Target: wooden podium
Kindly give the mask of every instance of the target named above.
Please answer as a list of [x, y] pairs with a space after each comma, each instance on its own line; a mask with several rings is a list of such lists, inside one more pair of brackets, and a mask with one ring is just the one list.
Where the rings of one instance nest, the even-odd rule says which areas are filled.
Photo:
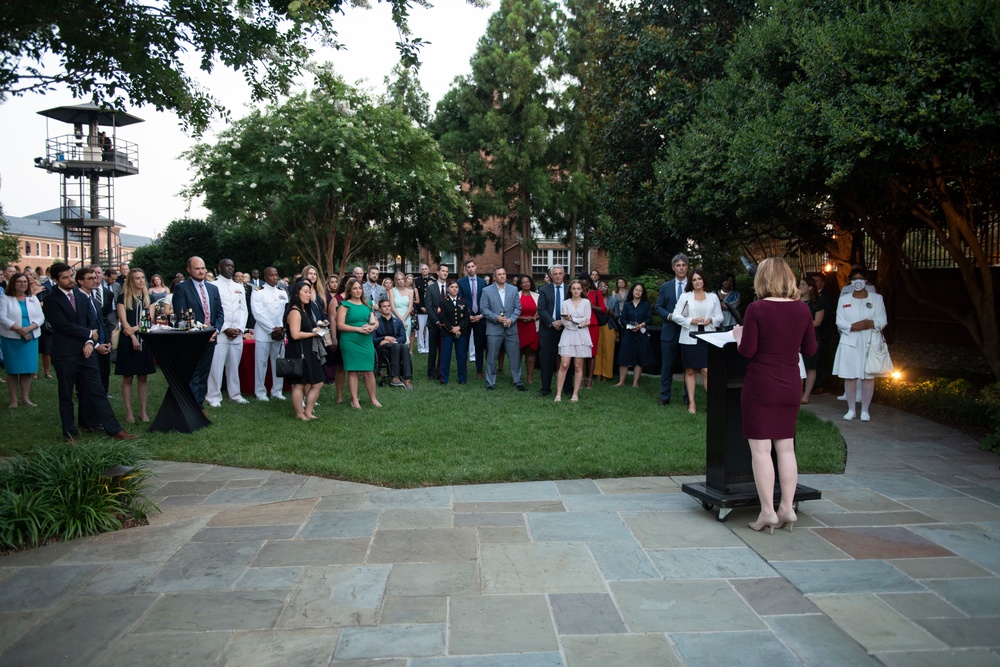
[[[708, 393], [706, 445], [706, 482], [686, 483], [682, 485], [682, 490], [700, 500], [707, 511], [717, 510], [718, 521], [725, 521], [730, 511], [738, 507], [757, 507], [759, 503], [753, 476], [750, 449], [747, 439], [742, 437], [741, 393], [748, 360], [738, 353], [736, 342], [732, 340], [721, 347], [708, 343], [709, 388]], [[821, 499], [821, 492], [799, 484], [796, 489], [794, 501], [796, 508], [799, 501]], [[776, 467], [774, 500], [776, 504], [781, 500]], [[772, 448], [772, 462], [776, 454]]]

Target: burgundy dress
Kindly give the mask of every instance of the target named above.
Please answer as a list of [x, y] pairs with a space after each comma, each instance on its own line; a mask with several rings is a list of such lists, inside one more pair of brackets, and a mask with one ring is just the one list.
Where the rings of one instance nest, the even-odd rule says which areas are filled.
[[605, 301], [600, 291], [596, 289], [592, 289], [588, 292], [587, 297], [591, 302], [592, 306], [591, 315], [591, 322], [588, 330], [590, 334], [592, 343], [592, 357], [596, 357], [599, 346], [598, 344], [601, 326], [598, 326], [597, 312], [605, 310]]
[[805, 355], [814, 354], [817, 346], [812, 317], [807, 305], [799, 301], [776, 301], [760, 300], [749, 304], [744, 317], [744, 327], [739, 352], [749, 360], [741, 394], [743, 437], [756, 440], [794, 438], [802, 388], [798, 364], [798, 353]]
[[[517, 321], [517, 325], [519, 344], [522, 349], [527, 347], [533, 350], [538, 350], [539, 335], [534, 321], [528, 322]], [[532, 295], [528, 295], [520, 294], [521, 306], [521, 310], [520, 317], [534, 317], [537, 313], [537, 305], [535, 299]]]

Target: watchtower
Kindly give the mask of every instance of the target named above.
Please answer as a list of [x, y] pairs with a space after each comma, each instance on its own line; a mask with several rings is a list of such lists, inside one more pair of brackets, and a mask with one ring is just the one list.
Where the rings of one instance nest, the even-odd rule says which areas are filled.
[[[115, 226], [114, 203], [115, 179], [138, 174], [138, 146], [119, 137], [116, 129], [144, 121], [125, 112], [99, 107], [93, 104], [58, 107], [38, 112], [45, 118], [73, 125], [70, 134], [51, 133], [46, 120], [47, 139], [45, 157], [35, 158], [35, 166], [60, 176], [60, 223], [64, 226], [63, 257], [69, 257], [70, 242], [77, 243], [89, 250], [89, 262], [111, 265], [121, 259], [113, 255], [112, 233]], [[106, 229], [105, 249], [102, 253], [99, 233]]]

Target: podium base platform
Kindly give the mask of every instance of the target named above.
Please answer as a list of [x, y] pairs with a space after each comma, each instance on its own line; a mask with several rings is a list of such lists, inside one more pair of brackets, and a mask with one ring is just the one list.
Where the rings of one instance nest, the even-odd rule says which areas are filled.
[[[729, 492], [725, 492], [709, 487], [703, 482], [687, 483], [682, 485], [682, 491], [700, 500], [704, 508], [709, 511], [717, 511], [717, 520], [724, 523], [732, 509], [746, 507], [758, 507], [759, 503], [755, 485], [750, 483], [732, 485]], [[799, 484], [796, 488], [793, 504], [797, 510], [798, 502], [806, 500], [817, 500], [821, 498], [821, 491]], [[780, 501], [781, 494], [779, 489], [775, 487], [774, 498], [776, 503]]]

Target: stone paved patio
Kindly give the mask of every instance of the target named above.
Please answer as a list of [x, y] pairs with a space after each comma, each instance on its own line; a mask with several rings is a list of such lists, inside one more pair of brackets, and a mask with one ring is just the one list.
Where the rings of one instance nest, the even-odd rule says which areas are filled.
[[1000, 459], [953, 430], [877, 405], [868, 424], [840, 421], [842, 406], [824, 395], [808, 407], [841, 427], [850, 448], [846, 475], [803, 476], [803, 482], [823, 491], [823, 500], [802, 503], [795, 533], [756, 534], [745, 526], [754, 511], [736, 511], [722, 524], [679, 488], [688, 478], [578, 480], [398, 490], [279, 473], [170, 462], [157, 463], [153, 493], [163, 510], [148, 526], [23, 552], [0, 560], [0, 665], [285, 665], [377, 665], [387, 667], [581, 667], [690, 665], [1000, 665]]

